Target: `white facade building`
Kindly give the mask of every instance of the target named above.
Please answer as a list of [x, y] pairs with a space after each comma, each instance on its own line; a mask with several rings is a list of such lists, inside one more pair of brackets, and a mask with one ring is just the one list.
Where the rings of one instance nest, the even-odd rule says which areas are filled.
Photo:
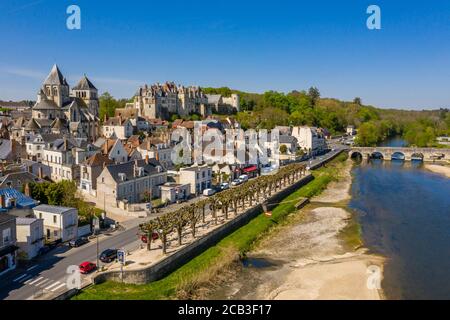
[[200, 194], [206, 189], [211, 188], [212, 184], [212, 168], [206, 165], [202, 166], [194, 166], [185, 168], [181, 168], [179, 172], [179, 183], [184, 185], [185, 184], [190, 184], [190, 190], [192, 194]]
[[43, 219], [43, 221], [45, 232], [45, 237], [51, 241], [61, 240], [63, 243], [74, 239], [77, 237], [78, 227], [78, 213], [77, 209], [57, 206], [45, 205], [40, 205], [32, 209], [36, 219]]
[[325, 137], [323, 135], [316, 127], [311, 127], [303, 126], [301, 127], [293, 127], [292, 134], [297, 140], [299, 147], [303, 149], [308, 154], [315, 155], [323, 151], [327, 148]]
[[42, 219], [30, 218], [17, 218], [16, 220], [17, 240], [17, 244], [19, 248], [19, 258], [22, 254], [25, 260], [29, 260], [34, 258], [39, 254], [39, 250], [44, 246], [44, 224]]

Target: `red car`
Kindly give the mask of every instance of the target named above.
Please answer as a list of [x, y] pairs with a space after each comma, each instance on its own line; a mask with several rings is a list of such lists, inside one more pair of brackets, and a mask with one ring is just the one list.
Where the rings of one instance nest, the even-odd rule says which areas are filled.
[[[142, 235], [141, 237], [141, 241], [144, 243], [147, 243], [148, 242], [148, 238], [147, 235]], [[152, 241], [156, 241], [159, 237], [157, 233], [152, 233]]]
[[79, 267], [80, 273], [85, 274], [87, 274], [95, 270], [97, 267], [95, 263], [88, 262], [84, 262], [79, 265]]

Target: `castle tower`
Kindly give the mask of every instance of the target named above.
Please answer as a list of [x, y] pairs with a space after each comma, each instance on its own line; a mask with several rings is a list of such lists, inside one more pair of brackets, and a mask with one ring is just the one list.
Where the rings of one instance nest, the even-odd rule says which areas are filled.
[[74, 97], [82, 99], [88, 107], [90, 113], [98, 117], [99, 113], [98, 91], [97, 89], [88, 78], [87, 78], [85, 74], [75, 87], [72, 88], [72, 94]]
[[49, 74], [45, 80], [43, 84], [42, 89], [46, 96], [47, 100], [55, 102], [57, 106], [61, 108], [63, 106], [69, 101], [69, 85], [56, 64], [55, 64]]

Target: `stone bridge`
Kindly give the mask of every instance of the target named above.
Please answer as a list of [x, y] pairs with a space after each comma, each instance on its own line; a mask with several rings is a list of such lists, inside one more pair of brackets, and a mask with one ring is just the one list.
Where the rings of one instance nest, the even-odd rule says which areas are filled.
[[393, 156], [396, 158], [400, 158], [406, 161], [416, 160], [429, 161], [450, 160], [450, 149], [425, 148], [393, 147], [353, 147], [349, 152], [350, 157], [353, 157], [359, 154], [365, 160], [373, 158], [377, 158], [381, 157], [385, 160], [392, 160]]

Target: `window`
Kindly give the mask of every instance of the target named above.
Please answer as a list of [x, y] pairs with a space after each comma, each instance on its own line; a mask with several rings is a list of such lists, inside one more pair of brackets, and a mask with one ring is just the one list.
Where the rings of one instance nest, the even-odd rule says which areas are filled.
[[8, 245], [11, 240], [11, 229], [9, 228], [5, 229], [4, 229], [2, 233], [3, 245]]
[[53, 217], [53, 223], [57, 223], [57, 217], [55, 214]]

